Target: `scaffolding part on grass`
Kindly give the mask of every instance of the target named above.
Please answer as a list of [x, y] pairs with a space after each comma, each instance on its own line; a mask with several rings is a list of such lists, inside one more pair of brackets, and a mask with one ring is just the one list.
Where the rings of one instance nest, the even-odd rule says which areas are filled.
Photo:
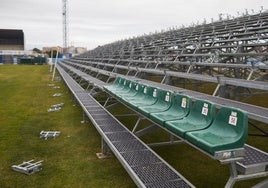
[[51, 112], [56, 112], [60, 111], [64, 104], [65, 103], [59, 103], [57, 104], [51, 105], [51, 107], [46, 111]]
[[59, 104], [51, 105], [51, 108], [63, 107], [64, 105], [64, 103], [57, 103]]
[[49, 137], [53, 137], [54, 138], [59, 136], [60, 135], [60, 131], [46, 131], [42, 130], [40, 133], [40, 138], [45, 138], [46, 141]]
[[29, 160], [31, 161], [24, 162], [18, 165], [12, 165], [12, 169], [15, 171], [20, 172], [25, 174], [30, 175], [37, 172], [41, 170], [42, 168], [41, 169], [42, 163], [43, 161], [34, 162], [34, 160]]
[[55, 81], [59, 82], [60, 80], [61, 82], [61, 77], [57, 76], [59, 77], [55, 77]]
[[53, 97], [58, 97], [62, 95], [61, 93], [57, 93], [53, 94]]
[[47, 110], [49, 112], [57, 112], [61, 110], [61, 107], [52, 107]]

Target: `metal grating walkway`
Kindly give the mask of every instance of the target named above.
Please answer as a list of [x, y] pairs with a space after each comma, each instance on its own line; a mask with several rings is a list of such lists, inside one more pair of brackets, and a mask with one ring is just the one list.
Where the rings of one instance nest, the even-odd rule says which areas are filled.
[[[92, 97], [67, 74], [61, 67], [56, 67], [65, 82], [80, 104], [84, 111], [92, 121], [94, 125], [104, 140], [127, 171], [138, 187], [172, 187], [176, 188], [181, 187], [195, 187], [180, 174], [168, 164], [146, 145], [138, 138], [134, 135], [118, 121]], [[94, 108], [89, 108], [90, 106], [94, 106]]]
[[248, 145], [245, 145], [245, 156], [243, 161], [237, 162], [237, 169], [244, 174], [251, 174], [263, 172], [267, 172], [268, 170], [268, 153], [264, 152], [253, 147]]

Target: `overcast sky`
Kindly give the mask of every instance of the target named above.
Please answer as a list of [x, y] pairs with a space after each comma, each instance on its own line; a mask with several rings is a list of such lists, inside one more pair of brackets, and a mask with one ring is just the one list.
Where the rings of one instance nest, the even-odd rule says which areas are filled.
[[[244, 13], [246, 8], [251, 13], [253, 8], [254, 12], [260, 11], [262, 5], [266, 9], [268, 9], [268, 0], [68, 0], [69, 8], [69, 44], [85, 47], [92, 49], [98, 46], [118, 40], [170, 28], [175, 26], [188, 25], [192, 23], [203, 22], [204, 18], [210, 23], [211, 18], [218, 19], [218, 13], [229, 14], [233, 16], [237, 16], [237, 12]], [[53, 46], [58, 45], [62, 46], [62, 0], [0, 0], [0, 29], [23, 29], [25, 37], [26, 49], [31, 49], [35, 47], [41, 48], [44, 46]]]

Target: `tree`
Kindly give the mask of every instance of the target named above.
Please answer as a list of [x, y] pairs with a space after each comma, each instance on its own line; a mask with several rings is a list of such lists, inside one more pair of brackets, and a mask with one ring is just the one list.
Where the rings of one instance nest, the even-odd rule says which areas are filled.
[[34, 52], [41, 54], [42, 52], [40, 49], [36, 48], [34, 48], [33, 51]]

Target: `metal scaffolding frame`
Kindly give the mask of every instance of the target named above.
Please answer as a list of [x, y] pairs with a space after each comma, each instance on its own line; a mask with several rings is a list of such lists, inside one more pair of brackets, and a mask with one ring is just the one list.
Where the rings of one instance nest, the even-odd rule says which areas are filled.
[[[225, 186], [226, 188], [233, 187], [235, 182], [249, 179], [267, 176], [268, 174], [266, 167], [268, 163], [268, 154], [249, 145], [245, 145], [244, 150], [237, 150], [237, 156], [232, 160], [228, 159], [227, 161], [224, 157], [224, 152], [219, 152], [214, 156], [209, 156], [214, 159], [218, 160], [224, 164], [228, 164], [230, 168], [230, 177]], [[158, 124], [154, 124], [137, 131], [137, 129], [141, 122], [145, 118], [140, 113], [136, 123], [133, 128], [132, 132], [138, 137], [142, 136], [146, 134], [150, 133], [159, 128]], [[204, 152], [197, 147], [193, 145], [187, 141], [179, 137], [173, 133], [168, 130], [164, 128], [166, 132], [170, 132], [171, 136], [170, 135], [170, 140], [165, 142], [155, 143], [148, 144], [148, 146], [160, 146], [173, 144], [177, 144], [183, 142], [189, 144], [195, 148], [208, 155], [206, 152]], [[94, 118], [101, 118], [98, 116], [102, 116], [99, 111], [99, 106], [94, 105], [93, 110], [91, 104], [86, 102], [85, 98], [81, 98], [79, 103], [84, 103], [85, 109], [89, 110], [94, 114], [94, 117], [90, 116], [92, 121], [95, 122]], [[60, 66], [63, 71], [64, 69], [70, 73], [74, 72], [74, 68], [70, 66], [61, 63]], [[107, 143], [103, 140], [102, 148], [106, 148], [102, 151], [105, 153], [109, 153], [109, 149], [107, 147]], [[76, 75], [70, 74], [74, 77], [85, 74], [81, 71], [76, 71]], [[98, 81], [102, 84], [97, 86], [102, 89], [105, 84], [106, 86], [106, 82], [102, 82]], [[108, 97], [105, 103], [106, 105], [111, 97]], [[113, 103], [108, 106], [109, 108], [114, 106]], [[181, 140], [175, 140], [174, 137], [177, 137]], [[245, 154], [245, 158], [240, 158]], [[89, 82], [90, 85], [95, 83]], [[112, 146], [108, 144], [110, 148]], [[151, 83], [150, 81], [146, 84]], [[141, 81], [140, 79], [136, 81]], [[131, 116], [134, 114], [130, 114]]]
[[[207, 24], [205, 23], [198, 25], [165, 31], [118, 41], [98, 47], [92, 50], [68, 60], [65, 60], [59, 64], [58, 70], [67, 72], [74, 80], [85, 88], [91, 90], [87, 91], [93, 95], [103, 91], [103, 86], [107, 85], [119, 76], [133, 80], [137, 80], [141, 83], [187, 95], [194, 99], [204, 99], [215, 103], [217, 108], [224, 106], [229, 106], [241, 109], [248, 112], [249, 118], [268, 124], [268, 108], [252, 105], [229, 99], [234, 95], [237, 101], [241, 96], [250, 97], [256, 95], [263, 94], [267, 94], [268, 88], [268, 10], [254, 15], [247, 14], [231, 19], [222, 19], [218, 21]], [[230, 171], [231, 175], [225, 187], [232, 187], [235, 182], [241, 180], [264, 176], [268, 175], [267, 168], [268, 154], [251, 146], [245, 145], [246, 156], [242, 162], [234, 161], [230, 163]], [[177, 87], [178, 84], [193, 84], [197, 87], [203, 83], [211, 83], [215, 85], [214, 91], [210, 95]], [[138, 131], [136, 131], [143, 117], [140, 115], [133, 130], [137, 137], [153, 131], [158, 128], [155, 124]], [[174, 134], [169, 141], [161, 143], [154, 143], [151, 145], [160, 145], [180, 143], [180, 141], [174, 140]], [[107, 100], [103, 105], [112, 108], [118, 104], [118, 101], [112, 102]], [[79, 86], [75, 84], [70, 86], [73, 91], [80, 90]], [[103, 143], [104, 149], [107, 144], [112, 147], [107, 139]], [[267, 136], [267, 132], [260, 129], [264, 136]], [[257, 156], [257, 163], [251, 156]], [[85, 103], [84, 110], [89, 109]], [[257, 130], [259, 127], [251, 123]], [[93, 122], [95, 118], [91, 118]]]

